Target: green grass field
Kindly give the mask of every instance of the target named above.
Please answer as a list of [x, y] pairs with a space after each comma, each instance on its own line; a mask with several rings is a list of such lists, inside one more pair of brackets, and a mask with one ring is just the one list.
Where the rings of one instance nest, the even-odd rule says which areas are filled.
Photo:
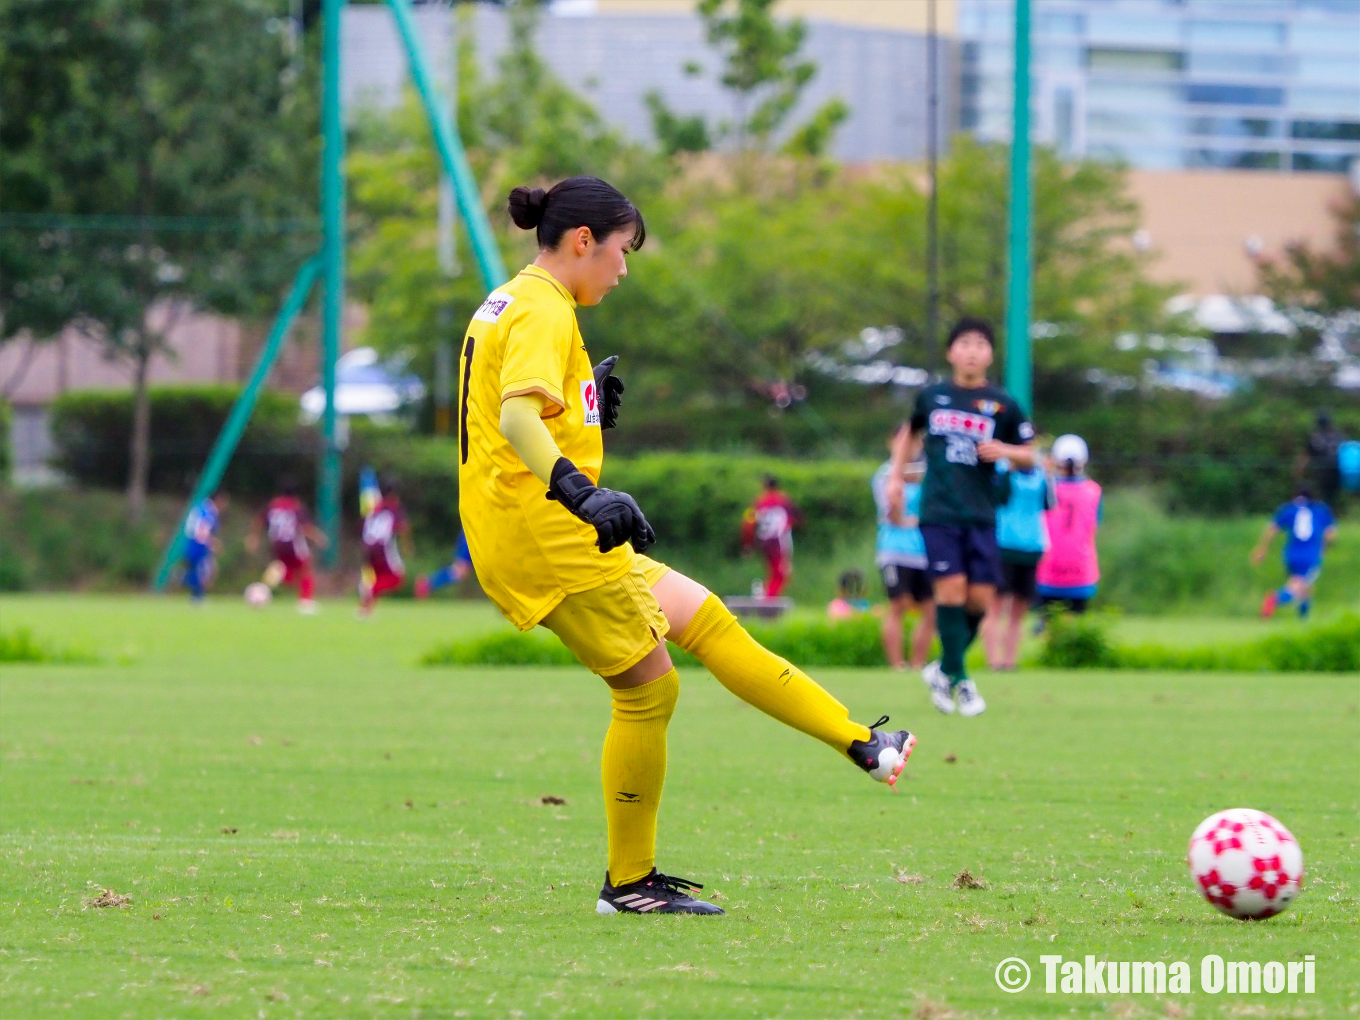
[[[861, 720], [887, 712], [921, 737], [898, 794], [869, 781], [827, 749], [762, 717], [698, 670], [687, 670], [672, 731], [669, 785], [661, 819], [661, 867], [703, 882], [729, 912], [724, 918], [600, 917], [592, 913], [605, 853], [597, 758], [609, 712], [604, 685], [580, 669], [429, 669], [414, 662], [432, 642], [500, 625], [487, 604], [385, 604], [367, 625], [338, 602], [310, 620], [279, 604], [259, 613], [225, 598], [196, 611], [180, 599], [45, 597], [0, 598], [0, 630], [29, 626], [39, 637], [101, 655], [102, 665], [0, 666], [0, 1014], [7, 1017], [616, 1016], [757, 1017], [1360, 1016], [1360, 768], [1360, 687], [1355, 676], [1040, 672], [979, 679], [991, 709], [976, 721], [937, 716], [917, 679], [875, 670], [819, 672]], [[1247, 805], [1275, 813], [1303, 843], [1309, 876], [1294, 909], [1264, 924], [1242, 924], [1216, 914], [1193, 891], [1182, 859], [1190, 830], [1214, 809]], [[1191, 963], [1190, 995], [1045, 995], [1040, 954]], [[1316, 995], [1213, 995], [1199, 990], [1200, 957], [1213, 952], [1229, 960], [1317, 960]], [[993, 969], [1012, 955], [1030, 964], [1035, 982], [1014, 997], [998, 990]], [[124, 909], [86, 905], [104, 887], [132, 898]], [[981, 890], [951, 887], [964, 868], [987, 883]], [[1181, 620], [1188, 641], [1205, 628]]]

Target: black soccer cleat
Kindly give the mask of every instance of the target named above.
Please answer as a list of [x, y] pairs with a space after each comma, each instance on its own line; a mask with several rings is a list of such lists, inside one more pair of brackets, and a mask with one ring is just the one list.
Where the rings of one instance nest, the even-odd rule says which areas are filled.
[[887, 783], [895, 791], [895, 784], [917, 742], [917, 738], [906, 729], [888, 733], [877, 728], [887, 723], [890, 718], [885, 715], [871, 726], [869, 741], [853, 741], [847, 752], [850, 758], [876, 780]]
[[723, 910], [716, 905], [691, 897], [686, 890], [701, 890], [703, 885], [685, 879], [661, 874], [654, 868], [648, 875], [637, 881], [616, 888], [612, 886], [607, 873], [596, 907], [597, 914], [639, 913], [725, 914]]

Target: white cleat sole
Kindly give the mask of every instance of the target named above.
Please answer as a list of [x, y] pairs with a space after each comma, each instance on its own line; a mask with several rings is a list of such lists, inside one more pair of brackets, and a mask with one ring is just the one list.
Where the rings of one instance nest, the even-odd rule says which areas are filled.
[[952, 687], [947, 677], [940, 668], [939, 662], [935, 661], [928, 664], [922, 671], [922, 679], [930, 694], [932, 705], [943, 714], [953, 714], [957, 709], [953, 698]]
[[595, 909], [595, 912], [600, 915], [606, 915], [620, 913], [614, 906], [603, 899], [598, 899]]
[[880, 755], [878, 767], [870, 771], [869, 775], [878, 781], [886, 783], [895, 791], [897, 781], [917, 743], [917, 739], [913, 733], [909, 738], [900, 752], [891, 748], [887, 749]]
[[986, 703], [980, 696], [967, 704], [959, 707], [958, 712], [962, 717], [974, 717], [983, 713], [986, 709]]

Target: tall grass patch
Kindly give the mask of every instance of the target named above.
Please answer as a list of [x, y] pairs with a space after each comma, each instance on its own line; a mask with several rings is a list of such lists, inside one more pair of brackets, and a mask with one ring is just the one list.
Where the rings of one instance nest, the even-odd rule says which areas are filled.
[[97, 657], [83, 651], [61, 647], [37, 638], [28, 628], [22, 627], [0, 632], [0, 663], [26, 664], [49, 663], [79, 664], [98, 662]]
[[1332, 621], [1239, 644], [1178, 648], [1149, 644], [1116, 646], [1108, 634], [1108, 617], [1098, 613], [1079, 617], [1059, 612], [1050, 617], [1045, 643], [1036, 662], [1045, 668], [1064, 669], [1101, 668], [1139, 670], [1278, 672], [1360, 672], [1360, 615], [1347, 613]]

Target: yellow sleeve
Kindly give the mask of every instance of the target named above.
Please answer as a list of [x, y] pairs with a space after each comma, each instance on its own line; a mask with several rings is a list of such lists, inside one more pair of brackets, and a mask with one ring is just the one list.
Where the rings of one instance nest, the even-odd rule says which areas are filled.
[[552, 469], [562, 455], [543, 420], [543, 411], [549, 406], [547, 398], [537, 392], [508, 397], [501, 403], [500, 426], [502, 434], [534, 475], [546, 485], [550, 481]]
[[565, 407], [563, 387], [574, 332], [571, 309], [560, 301], [538, 303], [521, 302], [521, 307], [514, 310], [508, 326], [500, 382], [501, 400], [535, 392], [547, 399], [542, 417], [550, 418], [562, 413]]

